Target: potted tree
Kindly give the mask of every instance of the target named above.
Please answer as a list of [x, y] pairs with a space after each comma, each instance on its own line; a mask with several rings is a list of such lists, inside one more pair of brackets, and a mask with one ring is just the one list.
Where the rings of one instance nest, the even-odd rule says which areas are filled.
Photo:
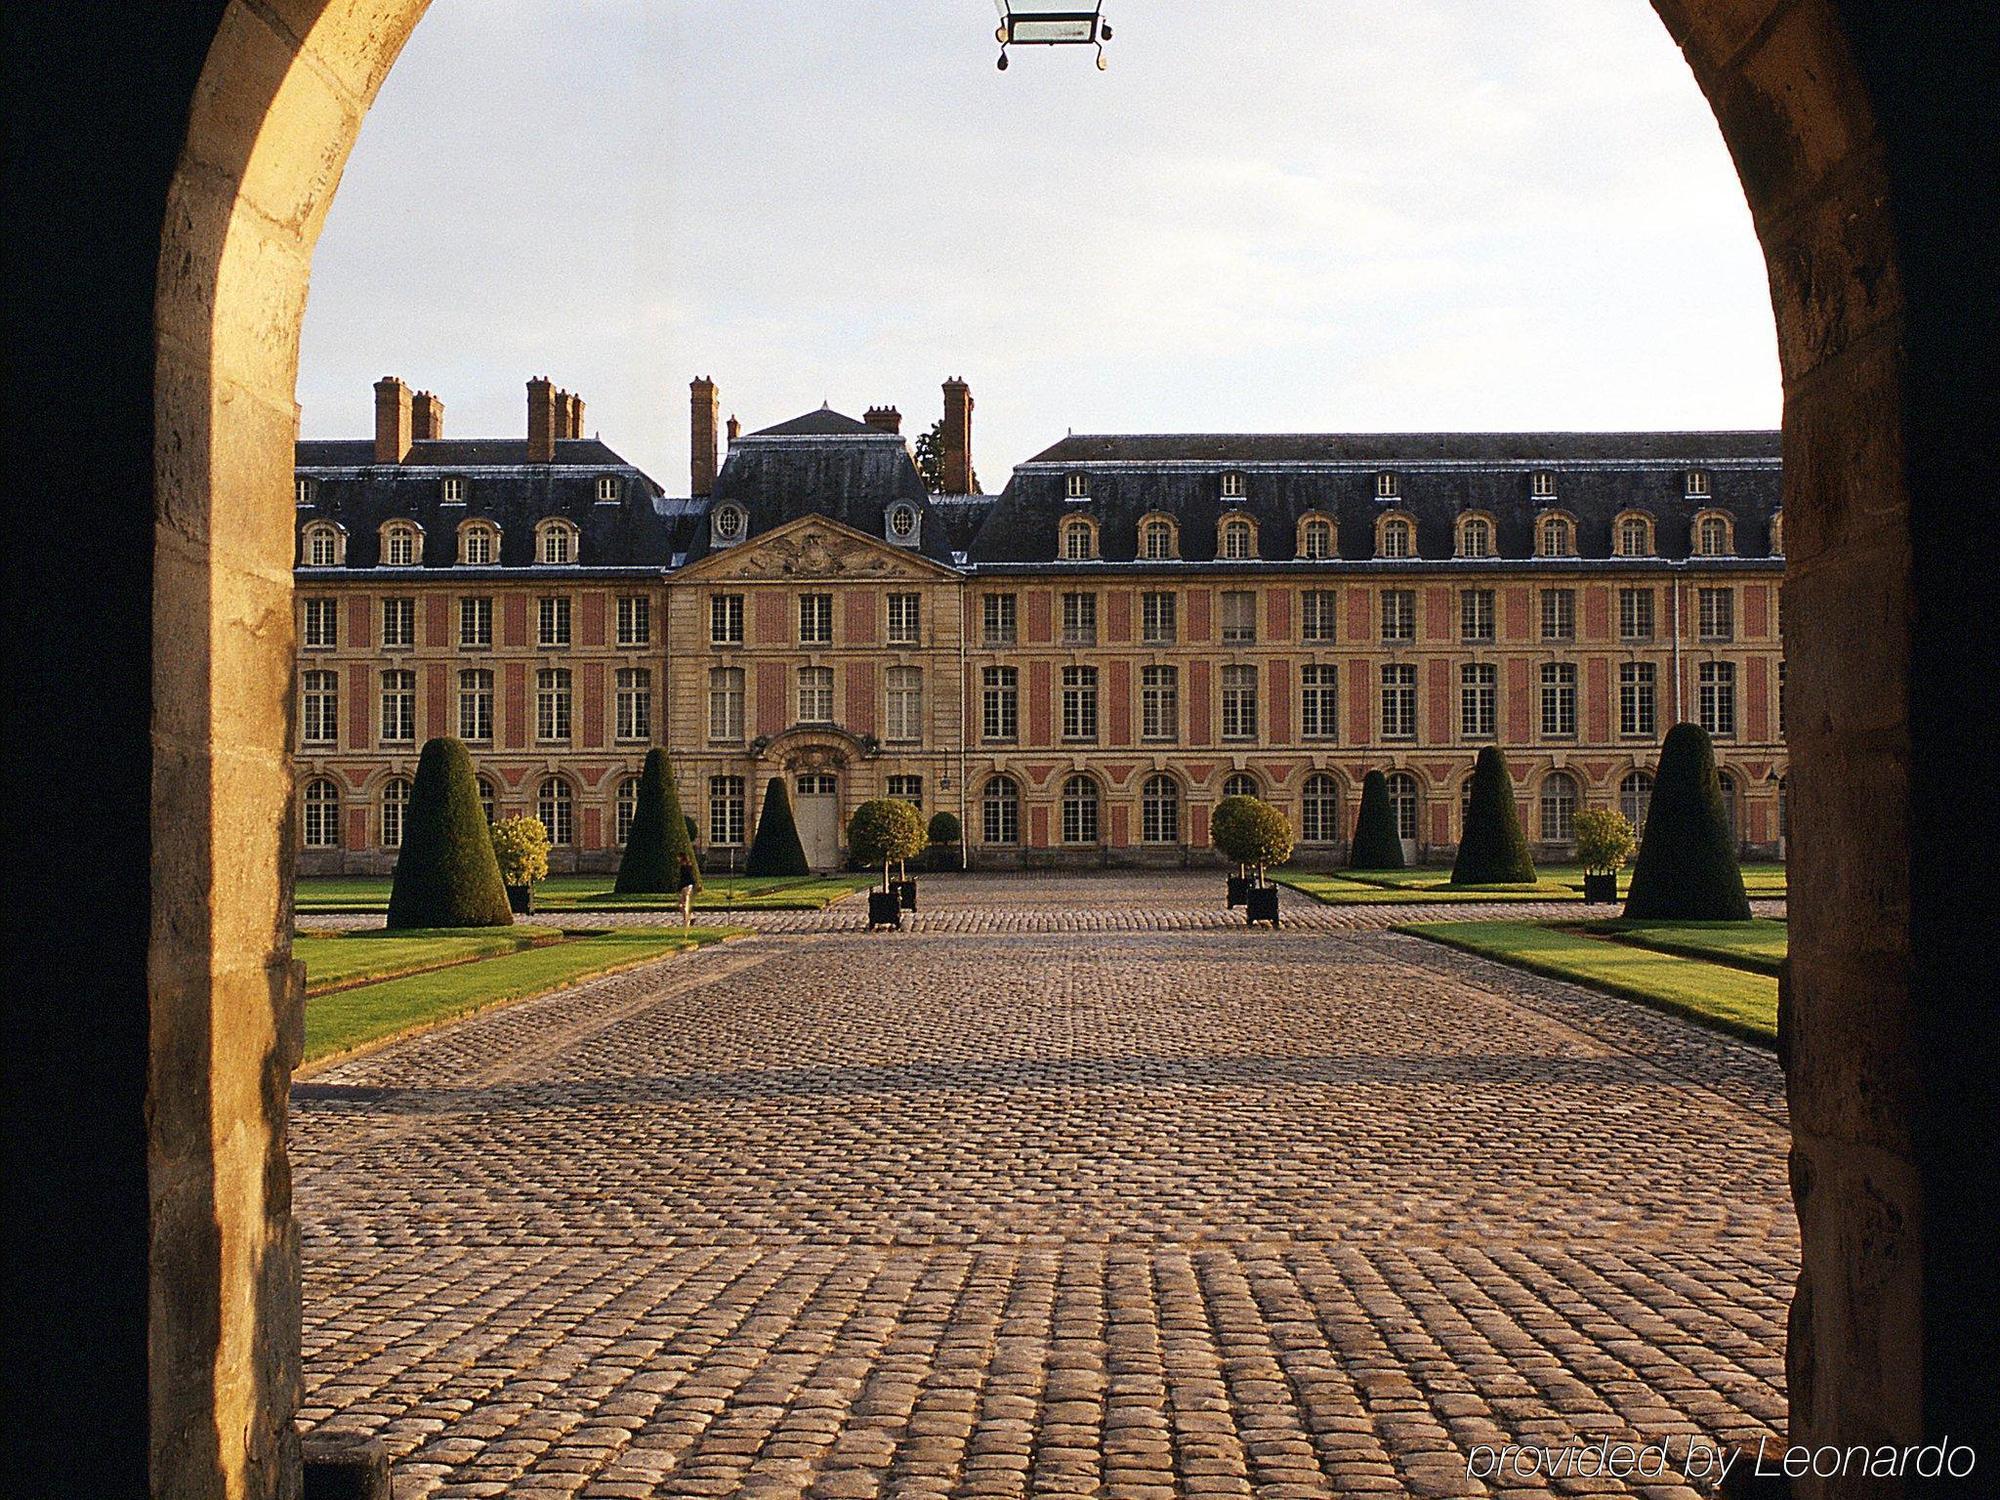
[[538, 817], [524, 815], [500, 820], [491, 826], [491, 843], [505, 887], [508, 902], [514, 913], [526, 915], [533, 912], [533, 885], [549, 873], [548, 853], [550, 845], [546, 828]]
[[847, 827], [847, 839], [852, 859], [868, 867], [882, 866], [882, 889], [869, 894], [869, 926], [901, 926], [902, 900], [891, 879], [891, 866], [919, 856], [928, 844], [925, 826], [915, 807], [901, 799], [880, 798], [868, 800], [856, 808]]
[[1247, 922], [1268, 921], [1275, 930], [1279, 924], [1277, 888], [1266, 880], [1266, 868], [1291, 856], [1295, 837], [1289, 821], [1280, 810], [1252, 796], [1224, 797], [1211, 818], [1211, 839], [1218, 851], [1247, 871], [1244, 898]]
[[1577, 812], [1574, 819], [1575, 844], [1578, 857], [1585, 866], [1584, 899], [1586, 903], [1615, 903], [1617, 899], [1617, 874], [1636, 848], [1636, 837], [1631, 824], [1620, 811], [1610, 808], [1587, 808]]
[[425, 743], [405, 816], [404, 834], [397, 859], [386, 925], [391, 929], [510, 926], [513, 914], [487, 831], [472, 762], [466, 746], [456, 738], [440, 737]]

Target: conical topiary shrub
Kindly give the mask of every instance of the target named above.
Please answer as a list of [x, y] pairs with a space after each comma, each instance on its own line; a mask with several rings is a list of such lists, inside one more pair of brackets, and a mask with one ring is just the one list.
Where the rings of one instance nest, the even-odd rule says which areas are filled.
[[1385, 774], [1379, 770], [1369, 770], [1364, 779], [1359, 811], [1350, 853], [1349, 867], [1363, 870], [1400, 869], [1406, 864]]
[[1697, 725], [1682, 722], [1672, 728], [1665, 739], [1624, 913], [1627, 919], [1714, 920], [1748, 921], [1751, 915], [1708, 734]]
[[387, 926], [392, 929], [507, 926], [513, 921], [468, 749], [459, 739], [439, 737], [425, 743], [410, 794], [388, 910]]
[[1468, 885], [1535, 882], [1537, 875], [1519, 822], [1511, 776], [1503, 754], [1496, 746], [1487, 746], [1480, 751], [1475, 764], [1465, 822], [1449, 884]]
[[635, 813], [614, 887], [617, 893], [671, 893], [679, 891], [678, 870], [683, 855], [695, 869], [696, 887], [700, 887], [700, 866], [678, 798], [670, 763], [665, 749], [655, 748], [649, 752], [640, 778]]
[[745, 865], [746, 874], [758, 876], [791, 876], [809, 874], [810, 868], [796, 826], [788, 790], [783, 776], [773, 776], [769, 782], [754, 840]]

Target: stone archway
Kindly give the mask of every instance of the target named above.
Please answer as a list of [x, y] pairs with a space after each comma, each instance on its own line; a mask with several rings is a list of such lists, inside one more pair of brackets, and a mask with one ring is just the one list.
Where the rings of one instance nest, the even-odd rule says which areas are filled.
[[[17, 1331], [33, 1344], [16, 1376], [65, 1397], [22, 1461], [85, 1492], [240, 1497], [289, 1494], [299, 1291], [282, 1128], [298, 1001], [286, 960], [291, 653], [289, 489], [297, 340], [314, 241], [367, 108], [425, 0], [200, 0], [167, 13], [105, 15], [53, 5], [9, 17], [10, 108], [25, 122], [5, 168], [10, 192], [32, 197], [43, 236], [14, 254], [13, 285], [74, 287], [10, 383], [8, 485], [30, 505], [102, 517], [91, 569], [74, 568], [72, 526], [43, 526], [11, 548], [10, 643], [20, 675], [65, 683], [65, 698], [31, 736], [10, 736], [10, 769], [39, 793], [23, 822], [45, 857], [44, 892], [25, 893], [17, 987], [74, 1001], [10, 1025], [10, 1222], [36, 1225]], [[1964, 919], [1991, 811], [1956, 794], [1984, 769], [1976, 724], [1995, 646], [1976, 614], [1979, 557], [1950, 524], [1983, 499], [1996, 434], [1994, 353], [1979, 316], [2000, 290], [1982, 249], [1994, 217], [1995, 102], [1971, 59], [1992, 53], [1994, 17], [1980, 0], [1655, 0], [1711, 102], [1735, 159], [1767, 257], [1785, 379], [1792, 760], [1798, 774], [1793, 960], [1783, 1022], [1805, 1266], [1789, 1351], [1795, 1442], [1903, 1442], [1946, 1431], [2000, 1456], [1988, 1376], [1995, 1334], [1993, 1171], [1974, 1121], [1995, 1119], [1994, 1029], [1978, 924]], [[64, 579], [66, 611], [44, 608], [50, 579]]]

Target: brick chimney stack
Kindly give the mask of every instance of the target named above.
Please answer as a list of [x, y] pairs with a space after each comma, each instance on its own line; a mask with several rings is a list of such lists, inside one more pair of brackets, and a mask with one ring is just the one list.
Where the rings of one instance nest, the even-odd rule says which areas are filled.
[[740, 435], [741, 425], [737, 417], [733, 414], [727, 419], [726, 432], [728, 443], [733, 446]]
[[572, 394], [570, 398], [569, 427], [568, 436], [573, 439], [582, 439], [585, 435], [585, 401], [578, 395]]
[[713, 492], [718, 466], [717, 444], [719, 403], [716, 384], [708, 377], [699, 377], [691, 382], [690, 469], [691, 496], [707, 496]]
[[898, 409], [892, 406], [877, 406], [868, 408], [863, 421], [872, 428], [892, 434], [901, 434], [901, 415]]
[[557, 390], [546, 376], [527, 381], [527, 427], [526, 462], [544, 464], [553, 463], [559, 426], [559, 404]]
[[429, 391], [419, 391], [411, 399], [411, 441], [440, 440], [444, 435], [444, 403]]
[[971, 427], [973, 400], [969, 386], [962, 378], [955, 377], [943, 383], [944, 407], [939, 459], [941, 492], [948, 494], [976, 494], [976, 482], [971, 460]]
[[400, 464], [408, 455], [412, 438], [412, 399], [410, 390], [398, 377], [386, 376], [375, 383], [375, 426], [374, 461], [381, 464]]

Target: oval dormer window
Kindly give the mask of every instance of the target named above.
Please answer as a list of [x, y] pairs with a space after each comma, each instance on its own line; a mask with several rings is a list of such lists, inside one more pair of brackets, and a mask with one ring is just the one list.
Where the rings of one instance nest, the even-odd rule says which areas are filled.
[[745, 515], [741, 508], [733, 505], [723, 505], [713, 512], [713, 533], [716, 541], [725, 545], [731, 544], [743, 538], [745, 528]]
[[906, 546], [915, 544], [919, 527], [919, 518], [915, 507], [907, 504], [898, 504], [889, 508], [886, 518], [887, 534], [892, 542]]

